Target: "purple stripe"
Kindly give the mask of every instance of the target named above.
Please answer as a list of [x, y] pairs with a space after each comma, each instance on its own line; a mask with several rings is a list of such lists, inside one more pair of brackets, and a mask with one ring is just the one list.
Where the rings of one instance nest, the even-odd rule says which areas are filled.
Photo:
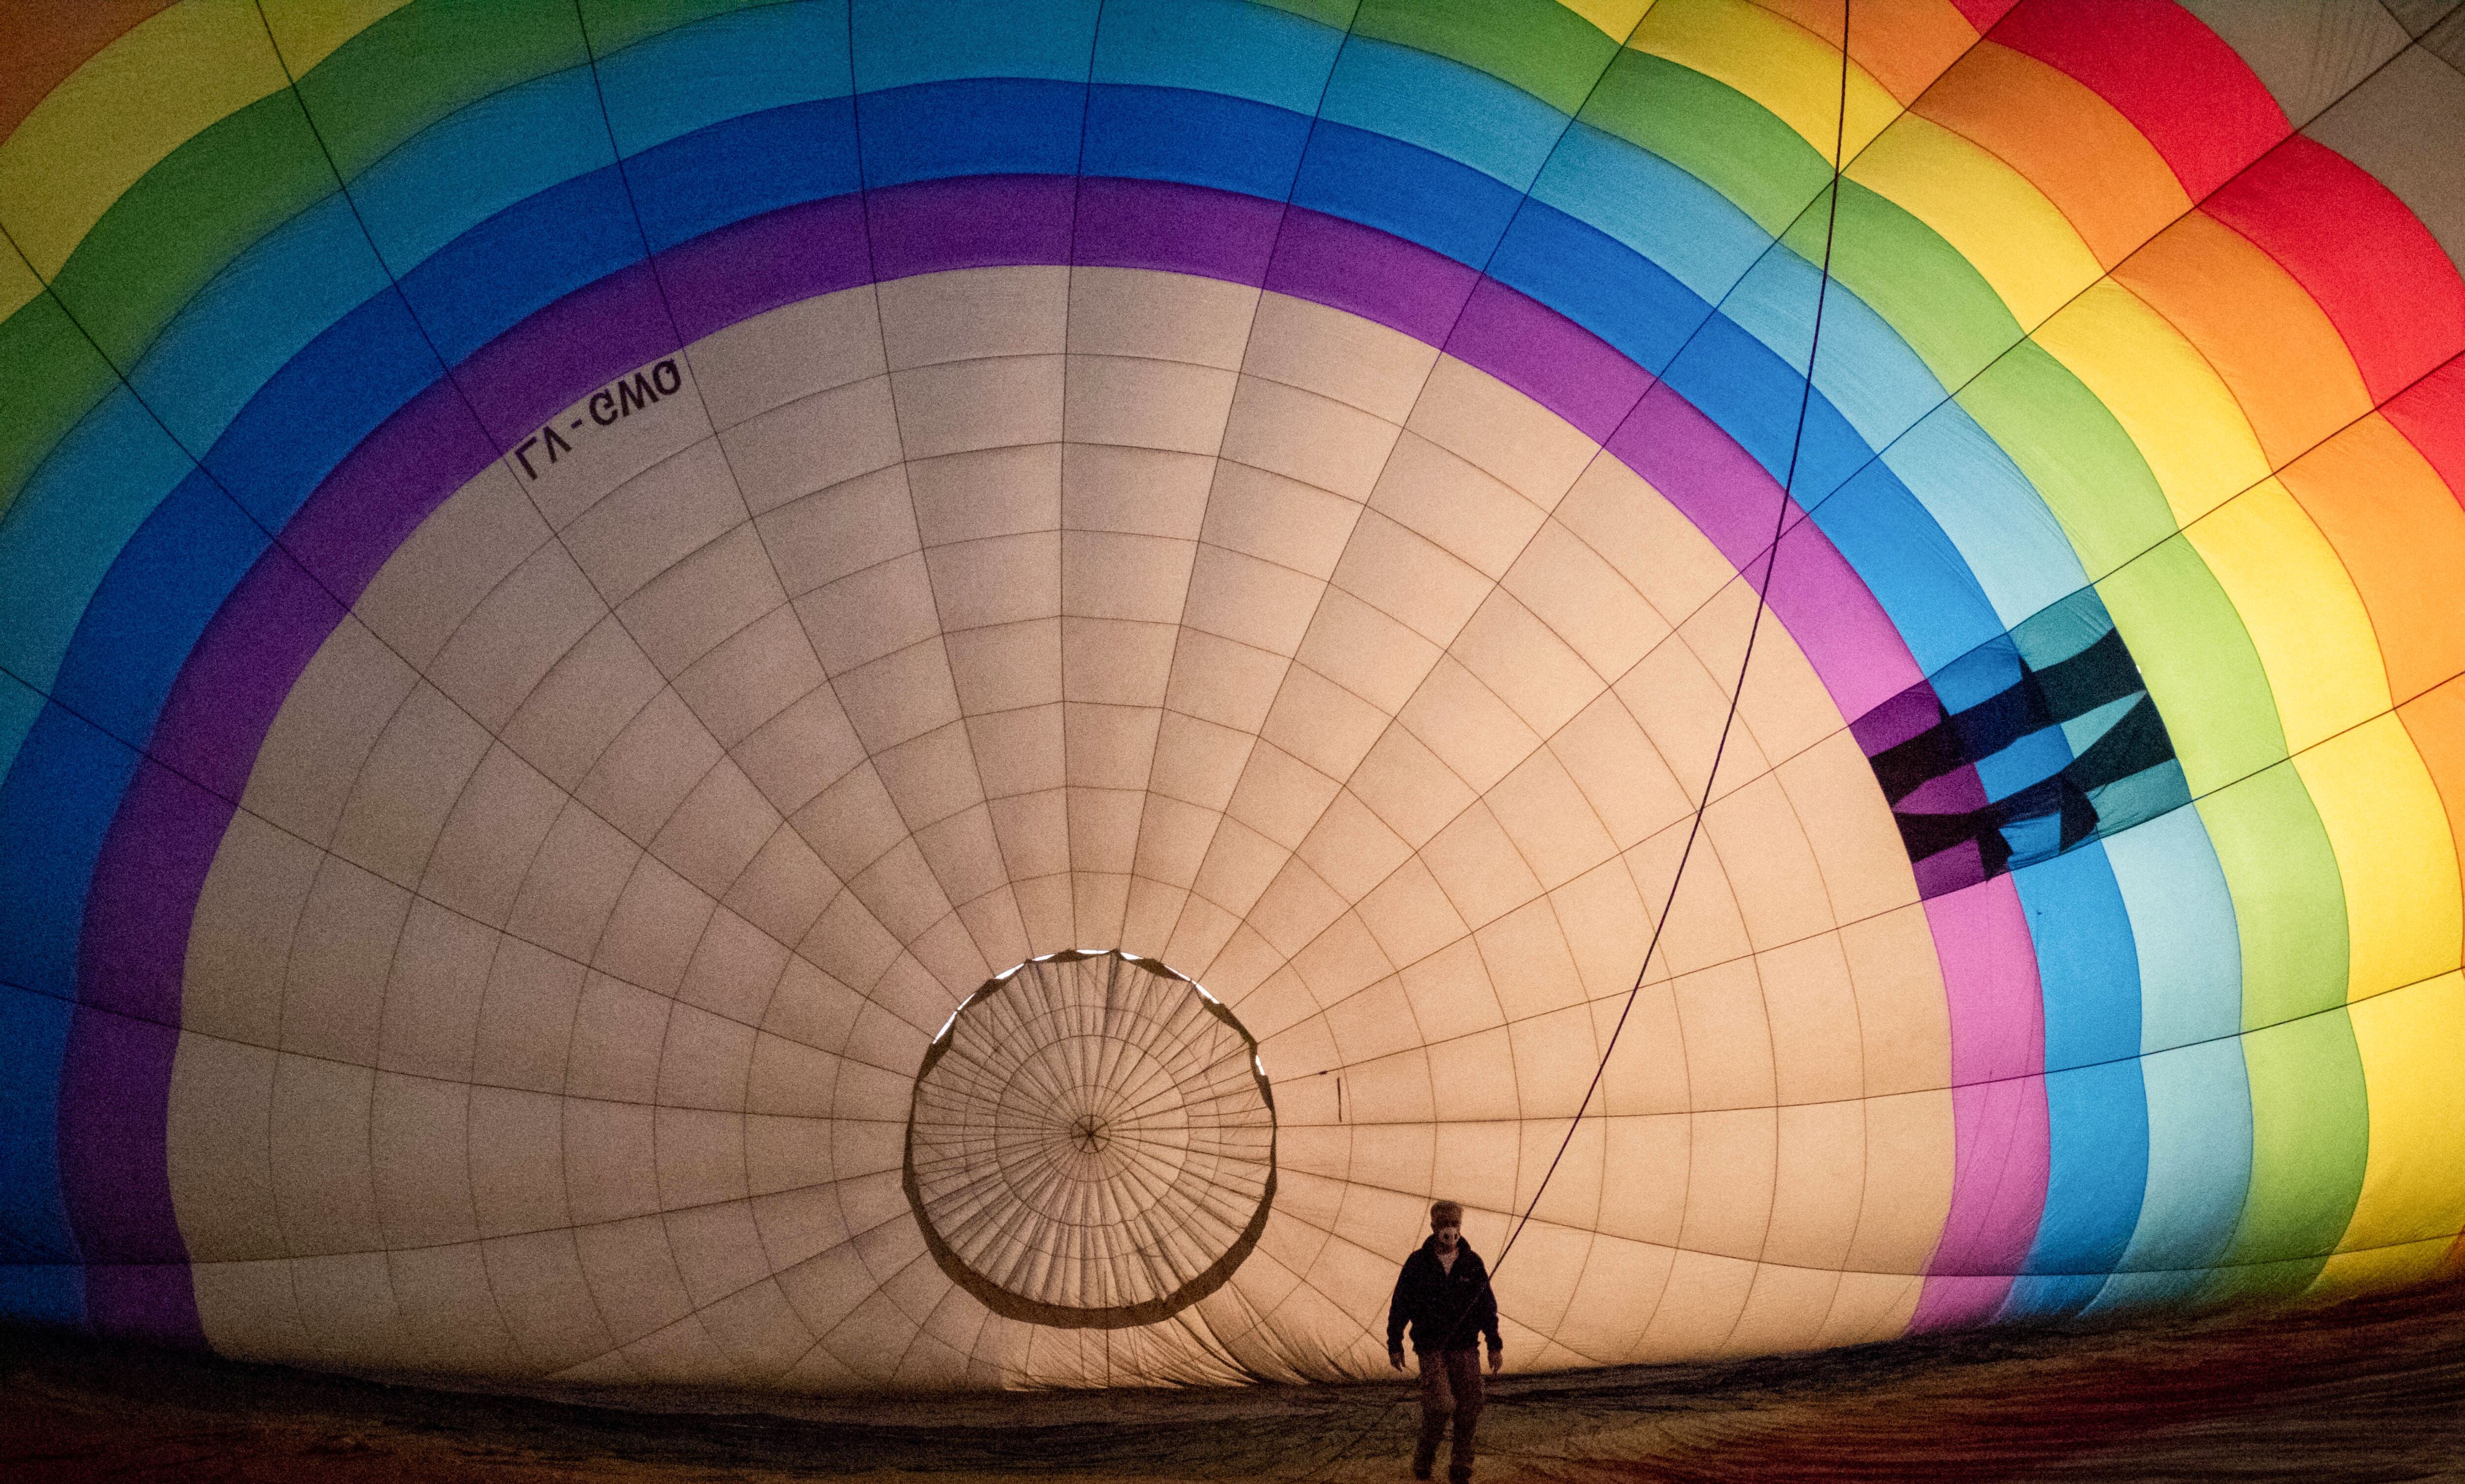
[[[661, 295], [693, 339], [795, 299], [865, 281], [964, 267], [1089, 262], [1189, 273], [1263, 286], [1359, 315], [1449, 350], [1590, 431], [1689, 517], [1736, 565], [1759, 559], [1779, 494], [1760, 466], [1699, 412], [1563, 318], [1442, 256], [1369, 228], [1256, 198], [1149, 182], [1012, 176], [922, 184], [774, 212], [714, 233], [662, 255], [656, 279], [640, 264], [576, 291], [479, 349], [455, 372], [485, 428], [445, 388], [410, 402], [329, 476], [284, 535], [335, 592], [353, 597], [438, 501], [546, 417], [600, 385], [676, 347]], [[234, 590], [188, 661], [150, 748], [206, 788], [149, 765], [124, 800], [91, 889], [85, 937], [88, 1002], [124, 1006], [136, 1019], [81, 1013], [63, 1106], [81, 1119], [63, 1139], [96, 1251], [135, 1265], [89, 1274], [132, 1327], [194, 1328], [186, 1284], [166, 1279], [185, 1254], [171, 1211], [163, 1123], [188, 929], [220, 834], [282, 699], [342, 614], [333, 599], [278, 548]], [[1810, 521], [1785, 541], [1771, 601], [1846, 716], [1859, 716], [1921, 679], [1896, 630], [1843, 558]], [[2010, 1212], [2042, 1201], [2044, 1104], [2036, 1090], [2034, 1164], [2000, 1182], [1978, 1207], [1976, 1170], [2027, 1142], [1984, 1131], [1997, 1108], [1990, 1088], [1957, 1093], [1962, 1149], [1955, 1186], [1959, 1262], [2010, 1249]], [[1982, 1032], [1962, 996], [1993, 998], [1947, 960], [1957, 1063]], [[1947, 899], [1937, 938], [1977, 917], [1960, 898]]]
[[1080, 183], [1074, 258], [1079, 264], [1170, 271], [1255, 286], [1263, 284], [1286, 208], [1282, 203], [1173, 183], [1099, 178]]
[[1945, 720], [1945, 711], [1929, 681], [1902, 692], [1858, 717], [1852, 724], [1852, 732], [1869, 759], [1921, 734]]
[[724, 227], [666, 251], [658, 259], [659, 276], [681, 338], [689, 343], [759, 313], [870, 281], [871, 270], [862, 201], [855, 197], [836, 197], [788, 208]]
[[1269, 267], [1265, 286], [1272, 291], [1310, 300], [1375, 321], [1432, 345], [1442, 344], [1460, 314], [1479, 275], [1473, 270], [1420, 246], [1367, 227], [1295, 207], [1288, 211]]
[[1654, 383], [1653, 377], [1605, 342], [1565, 317], [1512, 289], [1485, 277], [1479, 281], [1445, 347], [1451, 356], [1482, 368], [1556, 413], [1596, 442], [1605, 444]]
[[549, 417], [617, 374], [673, 352], [678, 345], [663, 306], [660, 287], [646, 263], [638, 263], [581, 288], [549, 305], [474, 353], [455, 368], [455, 380], [500, 448], [514, 448]]
[[1059, 265], [1069, 263], [1075, 176], [1007, 175], [922, 183], [870, 192], [866, 198], [874, 274], [880, 281], [958, 269], [1020, 265]]

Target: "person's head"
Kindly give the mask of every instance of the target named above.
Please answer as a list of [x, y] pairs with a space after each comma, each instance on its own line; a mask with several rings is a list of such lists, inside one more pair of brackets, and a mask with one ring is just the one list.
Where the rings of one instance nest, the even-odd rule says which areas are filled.
[[1441, 1251], [1452, 1251], [1459, 1241], [1463, 1210], [1459, 1204], [1450, 1201], [1437, 1201], [1431, 1207], [1431, 1226], [1432, 1234]]

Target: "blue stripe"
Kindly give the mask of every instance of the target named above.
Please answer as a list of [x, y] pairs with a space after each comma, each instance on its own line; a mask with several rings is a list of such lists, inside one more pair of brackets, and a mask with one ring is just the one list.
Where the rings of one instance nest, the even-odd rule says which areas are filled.
[[625, 172], [651, 250], [657, 253], [751, 215], [855, 191], [859, 186], [857, 139], [853, 100], [837, 99], [793, 105], [736, 119], [660, 145], [627, 161]]
[[1610, 236], [1543, 202], [1526, 201], [1498, 249], [1491, 276], [1590, 330], [1644, 369], [1657, 373], [1712, 313], [1710, 305], [1644, 256]]
[[[59, 1189], [56, 1102], [73, 1006], [65, 1000], [0, 983], [0, 1265], [74, 1263], [79, 1253]], [[43, 1306], [57, 1306], [62, 1296], [33, 1291], [20, 1296], [8, 1291], [14, 1286], [0, 1280], [0, 1315], [41, 1319]], [[81, 1281], [73, 1288], [81, 1309]]]
[[1521, 193], [1470, 167], [1425, 149], [1338, 123], [1321, 122], [1315, 130], [1291, 197], [1297, 205], [1386, 231], [1477, 269], [1488, 260], [1521, 198]]
[[1089, 101], [1083, 165], [1088, 176], [1173, 181], [1277, 200], [1288, 198], [1311, 131], [1307, 116], [1237, 99], [1181, 89], [1098, 85]]
[[[2148, 1176], [2149, 1128], [2147, 1103], [2139, 1061], [2140, 992], [2130, 922], [2101, 844], [2095, 842], [2012, 873], [2035, 945], [2043, 992], [2051, 1165], [2045, 1211], [2025, 1267], [2032, 1274], [2105, 1274], [2119, 1264], [2138, 1221]], [[2074, 1314], [2095, 1298], [2099, 1284], [2016, 1285], [2007, 1314]]]
[[55, 705], [45, 706], [7, 780], [0, 784], [0, 982], [69, 1005], [78, 999], [78, 955], [87, 887], [100, 844], [138, 762], [134, 749]]
[[1080, 84], [1011, 79], [932, 83], [859, 95], [856, 104], [866, 187], [879, 188], [926, 180], [988, 174], [1073, 174], [1077, 168], [1086, 89]]

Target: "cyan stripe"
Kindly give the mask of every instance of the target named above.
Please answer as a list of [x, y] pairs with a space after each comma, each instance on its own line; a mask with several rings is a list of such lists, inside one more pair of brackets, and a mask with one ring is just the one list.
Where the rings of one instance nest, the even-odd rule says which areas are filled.
[[613, 163], [589, 68], [577, 66], [517, 85], [469, 104], [404, 144], [348, 182], [350, 194], [389, 272], [404, 277], [477, 224], [552, 187]]
[[1287, 11], [1241, 0], [1106, 0], [1098, 33], [1093, 78], [1098, 82], [1187, 90], [1265, 104], [1306, 118], [1315, 113], [1344, 38], [1342, 33]]
[[598, 59], [598, 81], [619, 154], [630, 156], [739, 117], [852, 94], [845, 6], [798, 0], [738, 11], [678, 27]]
[[855, 0], [852, 9], [855, 86], [864, 92], [970, 78], [1039, 78], [1081, 83], [1087, 78], [1100, 0]]
[[2004, 627], [2010, 629], [2085, 586], [2087, 580], [2076, 554], [2055, 518], [2010, 458], [1958, 403], [1945, 400], [1886, 448], [1881, 457], [1960, 549]]
[[194, 466], [123, 387], [116, 387], [36, 471], [0, 524], [0, 668], [49, 693], [92, 594], [137, 529], [167, 494]]
[[1578, 121], [1571, 126], [1532, 188], [1532, 195], [1634, 251], [1707, 303], [1720, 301], [1767, 249], [1773, 239], [1720, 192], [1655, 155]]
[[1471, 167], [1518, 191], [1529, 188], [1568, 122], [1567, 116], [1511, 84], [1445, 57], [1365, 36], [1355, 36], [1344, 46], [1328, 83], [1321, 118], [1420, 147]]

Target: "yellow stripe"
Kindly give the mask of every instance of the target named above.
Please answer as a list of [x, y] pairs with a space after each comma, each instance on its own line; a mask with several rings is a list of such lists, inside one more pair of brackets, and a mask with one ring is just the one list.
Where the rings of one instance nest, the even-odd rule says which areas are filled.
[[[2350, 942], [2349, 1001], [2358, 1002], [2456, 969], [2460, 928], [2465, 926], [2456, 858], [2440, 795], [2408, 732], [2391, 712], [2295, 757], [2295, 765], [2319, 810], [2343, 876]], [[2287, 606], [2300, 608], [2302, 599], [2290, 596]]]
[[1894, 122], [1848, 169], [1849, 176], [1918, 217], [1958, 251], [1988, 281], [2023, 328], [2036, 326], [2102, 274], [2101, 265], [2063, 213], [2024, 176], [1974, 143], [1921, 117], [1910, 114]]
[[2035, 331], [2032, 338], [2074, 372], [2121, 422], [2160, 483], [2180, 525], [2187, 525], [2232, 496], [2260, 482], [2271, 471], [2240, 407], [2206, 359], [2178, 330], [2128, 290], [2109, 279], [2092, 286]]
[[2365, 1294], [2409, 1286], [2438, 1276], [2444, 1259], [2455, 1244], [2454, 1236], [2444, 1236], [2400, 1247], [2372, 1249], [2331, 1256], [2304, 1296], [2305, 1302], [2331, 1302]]
[[2454, 973], [2353, 1007], [2350, 1013], [2369, 1092], [2369, 1147], [2361, 1198], [2340, 1250], [2349, 1251], [2429, 1239], [2452, 1240], [2465, 1221], [2465, 974]]
[[[1659, 0], [1637, 30], [1632, 46], [1713, 78], [1746, 95], [1788, 124], [1829, 161], [1840, 123], [1841, 55], [1838, 49], [1792, 22], [1743, 0]], [[1850, 67], [1845, 149], [1853, 157], [1901, 113], [1899, 103], [1862, 68]]]
[[1611, 38], [1622, 43], [1631, 35], [1641, 17], [1652, 6], [1654, 0], [1559, 0], [1560, 4]]
[[2255, 646], [2275, 698], [2289, 751], [2296, 753], [2387, 711], [2392, 704], [2375, 631], [2348, 573], [2335, 551], [2279, 479], [2272, 477], [2188, 527], [2187, 537], [2230, 596]]
[[197, 132], [285, 85], [254, 6], [246, 0], [187, 0], [143, 22], [100, 52], [52, 92], [0, 145], [0, 216], [39, 275], [54, 277], [110, 205], [149, 169]]

